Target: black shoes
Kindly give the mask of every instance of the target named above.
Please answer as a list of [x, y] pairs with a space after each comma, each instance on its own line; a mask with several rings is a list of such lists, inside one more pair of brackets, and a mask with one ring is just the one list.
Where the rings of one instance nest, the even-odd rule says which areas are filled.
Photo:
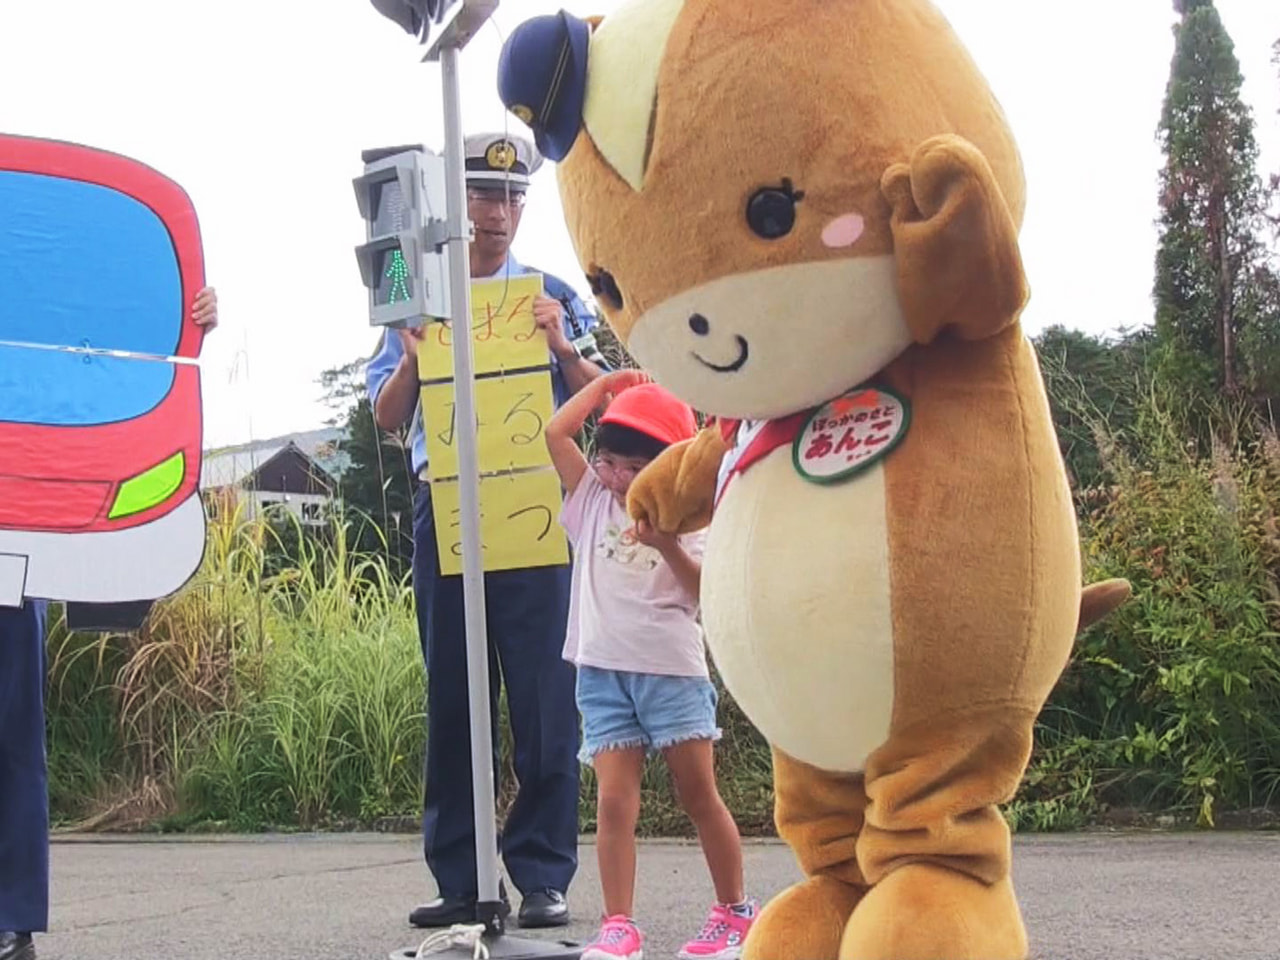
[[409, 921], [412, 926], [422, 928], [447, 927], [455, 924], [475, 922], [476, 899], [472, 897], [439, 897], [414, 909], [410, 914]]
[[[430, 928], [447, 927], [456, 924], [471, 924], [477, 922], [476, 915], [477, 898], [473, 895], [461, 896], [439, 897], [414, 909], [410, 914], [409, 921], [412, 926], [420, 928]], [[504, 883], [499, 884], [499, 895], [504, 907], [504, 916], [509, 915], [510, 907]], [[7, 960], [1, 953], [0, 960]]]
[[[476, 898], [472, 896], [453, 896], [437, 898], [414, 909], [410, 915], [410, 925], [420, 928], [436, 928], [476, 922]], [[532, 892], [523, 898], [518, 917], [519, 927], [526, 929], [567, 926], [570, 918], [566, 900], [561, 892], [550, 889]], [[511, 912], [504, 884], [500, 886], [500, 895], [504, 908], [504, 916]], [[0, 953], [0, 960], [10, 960], [5, 954]], [[14, 960], [28, 960], [19, 954]]]
[[518, 919], [520, 928], [529, 929], [566, 926], [569, 922], [569, 913], [564, 895], [556, 890], [549, 889], [542, 891], [534, 891], [525, 896], [520, 907]]
[[0, 932], [0, 960], [35, 960], [36, 955], [33, 941], [30, 933]]

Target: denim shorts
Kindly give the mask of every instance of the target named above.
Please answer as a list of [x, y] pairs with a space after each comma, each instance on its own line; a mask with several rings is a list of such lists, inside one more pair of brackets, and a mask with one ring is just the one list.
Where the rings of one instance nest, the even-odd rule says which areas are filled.
[[579, 760], [588, 764], [596, 754], [604, 750], [643, 747], [651, 754], [681, 742], [703, 739], [718, 740], [722, 733], [716, 723], [717, 691], [707, 678], [626, 672], [583, 665], [578, 668], [576, 697], [583, 724], [583, 741]]

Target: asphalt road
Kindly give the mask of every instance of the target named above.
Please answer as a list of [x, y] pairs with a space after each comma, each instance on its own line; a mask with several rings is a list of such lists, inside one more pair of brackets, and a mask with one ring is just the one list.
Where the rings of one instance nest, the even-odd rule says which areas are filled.
[[[41, 960], [386, 960], [394, 951], [417, 947], [423, 935], [406, 924], [409, 908], [432, 894], [416, 837], [375, 835], [176, 839], [58, 838], [53, 847], [52, 931], [37, 941]], [[1247, 834], [1097, 835], [1039, 837], [1015, 839], [1015, 880], [1037, 960], [1280, 960], [1280, 833]], [[709, 882], [697, 846], [659, 841], [641, 848], [637, 914], [648, 933], [647, 958], [671, 957], [699, 925], [709, 904]], [[750, 890], [764, 898], [799, 878], [788, 848], [773, 842], [748, 842], [745, 859]], [[593, 846], [582, 846], [582, 869], [569, 897], [576, 922], [550, 937], [586, 940], [600, 911]]]

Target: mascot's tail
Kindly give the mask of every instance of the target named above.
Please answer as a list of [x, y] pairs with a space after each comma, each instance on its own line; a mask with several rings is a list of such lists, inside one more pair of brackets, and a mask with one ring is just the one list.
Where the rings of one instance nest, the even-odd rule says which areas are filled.
[[1104, 618], [1128, 600], [1131, 594], [1131, 584], [1126, 580], [1117, 578], [1099, 582], [1085, 587], [1082, 592], [1077, 633], [1081, 632], [1090, 626]]

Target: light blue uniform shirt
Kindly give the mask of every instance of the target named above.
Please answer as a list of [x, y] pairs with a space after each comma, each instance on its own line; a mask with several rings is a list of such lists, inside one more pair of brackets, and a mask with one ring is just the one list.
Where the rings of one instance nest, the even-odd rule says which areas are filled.
[[[571, 287], [553, 275], [543, 273], [545, 293], [561, 302], [564, 309], [563, 326], [566, 336], [571, 340], [578, 340], [597, 326], [598, 321]], [[404, 353], [400, 337], [395, 330], [388, 329], [384, 332], [379, 350], [366, 367], [366, 385], [371, 404], [376, 405], [379, 393], [396, 369]], [[427, 464], [424, 432], [419, 403], [412, 415], [410, 433], [412, 468], [419, 476]], [[557, 409], [571, 394], [556, 357], [550, 353], [551, 375], [554, 400]], [[492, 279], [508, 275], [515, 276], [533, 272], [520, 264], [509, 253], [507, 264], [490, 277], [476, 277], [472, 279]], [[584, 350], [584, 354], [607, 370], [607, 365], [599, 354]]]

